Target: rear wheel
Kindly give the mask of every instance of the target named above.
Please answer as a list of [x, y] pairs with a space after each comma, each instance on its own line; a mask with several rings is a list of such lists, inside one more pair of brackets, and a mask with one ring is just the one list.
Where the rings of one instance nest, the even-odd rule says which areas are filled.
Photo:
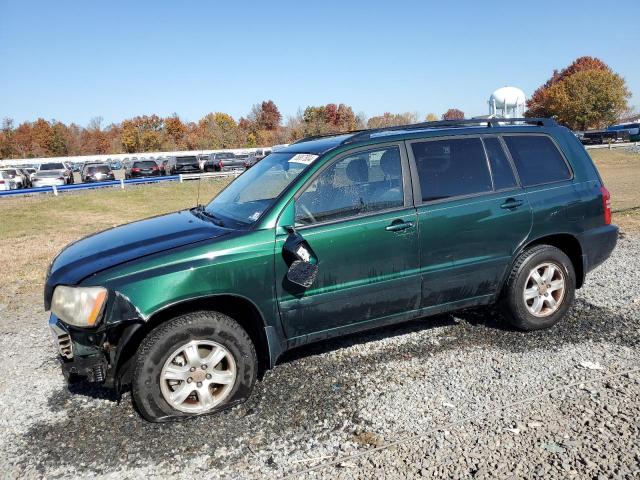
[[571, 260], [562, 251], [555, 247], [547, 245], [538, 245], [526, 250], [517, 258], [506, 285], [502, 301], [503, 311], [512, 325], [523, 330], [535, 330], [551, 327], [563, 318], [574, 301], [576, 280], [575, 273]]
[[225, 315], [215, 312], [197, 312], [178, 317], [153, 330], [140, 346], [137, 354], [132, 385], [133, 400], [143, 417], [156, 422], [212, 413], [242, 402], [248, 398], [255, 383], [257, 371], [257, 359], [254, 345], [246, 332], [236, 321]]

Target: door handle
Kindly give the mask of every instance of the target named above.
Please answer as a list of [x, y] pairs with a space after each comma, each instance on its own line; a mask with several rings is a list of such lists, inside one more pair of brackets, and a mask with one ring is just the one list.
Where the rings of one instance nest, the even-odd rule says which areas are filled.
[[517, 200], [513, 198], [508, 198], [504, 203], [500, 205], [501, 208], [506, 209], [514, 209], [519, 207], [524, 204], [523, 200]]
[[403, 230], [414, 227], [414, 222], [394, 221], [395, 222], [390, 225], [389, 225], [384, 229], [387, 231], [395, 232]]

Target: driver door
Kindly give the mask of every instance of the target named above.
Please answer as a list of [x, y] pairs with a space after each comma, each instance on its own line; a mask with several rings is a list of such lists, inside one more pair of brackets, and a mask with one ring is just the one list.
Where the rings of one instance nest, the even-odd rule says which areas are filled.
[[413, 205], [407, 157], [402, 143], [357, 149], [343, 154], [325, 167], [303, 187], [294, 199], [295, 231], [305, 242], [318, 269], [314, 283], [306, 289], [287, 280], [288, 263], [282, 253], [283, 246], [292, 233], [279, 228], [276, 240], [276, 286], [280, 313], [287, 337], [292, 338], [313, 334], [325, 336], [341, 333], [358, 324], [392, 321], [402, 313], [419, 308], [421, 291], [416, 211]]

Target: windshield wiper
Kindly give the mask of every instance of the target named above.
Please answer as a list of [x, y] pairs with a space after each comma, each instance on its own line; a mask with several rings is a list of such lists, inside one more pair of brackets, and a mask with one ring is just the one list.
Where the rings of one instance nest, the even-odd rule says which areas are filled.
[[204, 205], [200, 204], [193, 209], [199, 214], [208, 219], [209, 219], [215, 224], [219, 226], [224, 227], [224, 223], [220, 218], [209, 212], [205, 209]]

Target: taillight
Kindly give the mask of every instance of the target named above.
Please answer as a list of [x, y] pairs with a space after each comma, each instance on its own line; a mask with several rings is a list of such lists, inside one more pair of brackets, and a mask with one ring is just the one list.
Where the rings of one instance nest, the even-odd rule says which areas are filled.
[[130, 170], [133, 172], [140, 172], [140, 168], [135, 167]]
[[0, 184], [4, 184], [5, 182], [5, 181], [0, 179]]
[[158, 170], [158, 166], [154, 166], [153, 165], [152, 170]]
[[600, 190], [602, 196], [604, 215], [604, 221], [605, 225], [611, 224], [611, 219], [612, 215], [611, 210], [611, 199], [610, 192], [602, 185]]
[[219, 163], [219, 167], [221, 170], [224, 166], [223, 162], [221, 159]]

